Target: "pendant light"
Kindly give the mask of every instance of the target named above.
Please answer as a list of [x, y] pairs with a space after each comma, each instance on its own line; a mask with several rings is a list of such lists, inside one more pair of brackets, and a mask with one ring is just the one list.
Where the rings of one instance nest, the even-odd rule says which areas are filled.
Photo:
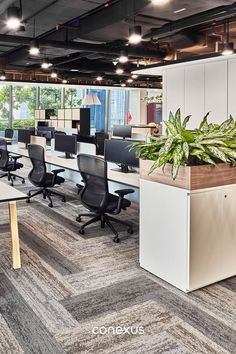
[[229, 42], [229, 21], [226, 21], [224, 25], [224, 31], [225, 39], [223, 45], [222, 51], [222, 55], [226, 56], [234, 53], [234, 44], [233, 42]]
[[129, 32], [129, 43], [132, 44], [137, 44], [141, 42], [142, 38], [142, 31], [141, 26], [137, 25], [133, 25], [135, 26], [130, 27]]
[[38, 56], [40, 52], [38, 41], [35, 38], [35, 19], [34, 21], [33, 36], [34, 39], [31, 41], [30, 46], [29, 53], [33, 56]]

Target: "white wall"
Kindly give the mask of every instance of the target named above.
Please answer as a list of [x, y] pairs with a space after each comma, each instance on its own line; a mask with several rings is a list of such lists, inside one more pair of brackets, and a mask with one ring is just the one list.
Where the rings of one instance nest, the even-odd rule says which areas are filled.
[[190, 114], [193, 115], [187, 128], [192, 129], [197, 127], [205, 114], [210, 110], [209, 122], [220, 123], [228, 118], [231, 113], [236, 119], [236, 101], [235, 97], [236, 87], [236, 56], [230, 56], [229, 58], [221, 57], [194, 62], [183, 63], [172, 66], [165, 67], [163, 70], [163, 94], [164, 102], [163, 106], [164, 114], [164, 120], [168, 119], [169, 111], [175, 112], [180, 106], [182, 116]]

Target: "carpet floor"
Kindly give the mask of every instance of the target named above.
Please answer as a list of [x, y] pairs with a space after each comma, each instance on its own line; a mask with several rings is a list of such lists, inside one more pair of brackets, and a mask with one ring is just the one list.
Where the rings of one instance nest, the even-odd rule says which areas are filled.
[[[79, 200], [73, 183], [67, 182], [58, 189], [66, 194], [68, 202], [64, 203], [54, 197], [54, 209], [49, 208], [46, 201], [39, 196], [30, 203], [18, 202], [18, 217], [21, 246], [22, 266], [21, 270], [13, 270], [11, 262], [11, 249], [7, 205], [0, 205], [0, 354], [7, 354], [61, 354], [92, 353], [96, 354], [179, 353], [183, 354], [236, 353], [236, 277], [221, 282], [189, 294], [185, 294], [167, 283], [153, 276], [139, 267], [138, 234], [138, 206], [133, 204], [127, 213], [122, 213], [119, 217], [131, 221], [134, 226], [134, 234], [129, 236], [122, 225], [115, 225], [120, 232], [121, 240], [119, 244], [113, 243], [109, 228], [101, 229], [98, 224], [90, 225], [84, 235], [78, 234], [78, 223], [74, 220], [79, 211], [85, 211]], [[29, 188], [28, 181], [25, 186], [16, 180], [15, 187], [26, 192]]]

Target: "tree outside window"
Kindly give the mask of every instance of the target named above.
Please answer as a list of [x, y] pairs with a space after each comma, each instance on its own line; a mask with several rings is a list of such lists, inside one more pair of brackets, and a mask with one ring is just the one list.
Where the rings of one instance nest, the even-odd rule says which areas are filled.
[[10, 94], [9, 85], [0, 85], [0, 130], [4, 130], [8, 127], [9, 123], [9, 106]]
[[61, 86], [60, 88], [52, 87], [48, 87], [44, 86], [46, 87], [40, 87], [40, 108], [43, 109], [60, 109], [61, 107]]

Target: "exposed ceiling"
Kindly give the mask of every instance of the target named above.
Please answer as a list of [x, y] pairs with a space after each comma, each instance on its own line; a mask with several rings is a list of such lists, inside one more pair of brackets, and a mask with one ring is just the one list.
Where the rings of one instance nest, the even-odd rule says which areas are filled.
[[[7, 9], [10, 5], [19, 7], [20, 0], [0, 0], [0, 68], [6, 71], [8, 79], [23, 80], [32, 79], [32, 75], [38, 81], [59, 81], [63, 78], [67, 78], [71, 83], [98, 84], [96, 80], [97, 75], [102, 73], [103, 81], [99, 84], [118, 85], [124, 82], [129, 78], [132, 71], [150, 64], [160, 63], [164, 60], [176, 60], [216, 52], [225, 38], [224, 23], [226, 19], [230, 19], [230, 40], [236, 43], [236, 2], [228, 0], [199, 0], [195, 1], [177, 0], [170, 0], [164, 5], [154, 5], [152, 0], [113, 0], [109, 1], [99, 0], [21, 0], [22, 4], [23, 27], [21, 31], [10, 33], [6, 26]], [[129, 27], [134, 24], [142, 26], [143, 40], [140, 45], [128, 45]], [[119, 56], [119, 52], [124, 49], [128, 52], [129, 62], [124, 65], [125, 72], [118, 76], [115, 72], [116, 67], [113, 63]], [[142, 86], [159, 87], [161, 78], [148, 77], [142, 76], [134, 81], [130, 86]], [[59, 79], [50, 79], [50, 71], [41, 70], [41, 63], [44, 58], [48, 58], [59, 75]], [[30, 56], [29, 51], [30, 42], [34, 36], [34, 28], [36, 37], [40, 45], [40, 55], [36, 57]]]

